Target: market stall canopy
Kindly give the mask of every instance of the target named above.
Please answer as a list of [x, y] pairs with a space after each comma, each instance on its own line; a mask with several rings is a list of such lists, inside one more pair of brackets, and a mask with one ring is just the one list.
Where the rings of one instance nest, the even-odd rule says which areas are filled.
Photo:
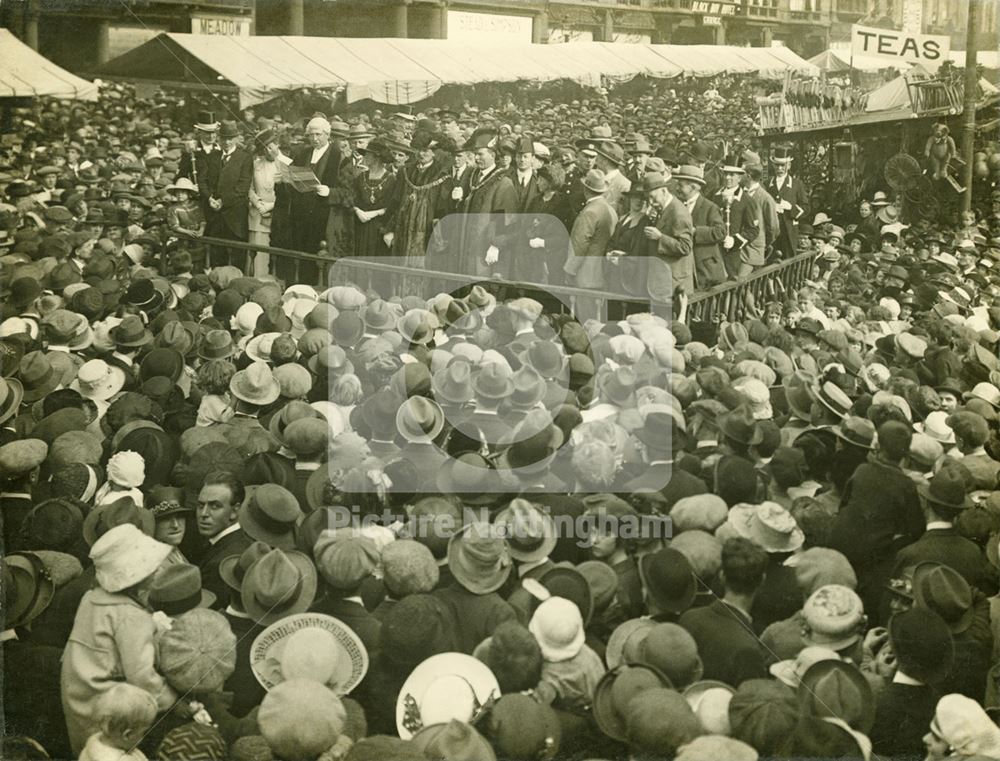
[[[925, 77], [927, 73], [915, 65], [910, 73], [896, 78], [868, 93], [866, 111], [870, 113], [875, 112], [904, 111], [912, 112], [910, 97], [907, 86], [907, 77], [918, 76], [922, 73]], [[979, 83], [982, 94], [990, 98], [998, 94], [998, 89], [984, 78], [980, 78]]]
[[700, 45], [654, 45], [599, 43], [577, 43], [548, 45], [466, 42], [439, 40], [269, 36], [227, 37], [164, 33], [101, 66], [97, 73], [103, 77], [157, 85], [178, 85], [238, 91], [242, 109], [300, 88], [345, 89], [348, 102], [369, 98], [381, 103], [404, 104], [421, 101], [445, 84], [471, 85], [484, 82], [551, 81], [566, 79], [596, 88], [604, 81], [621, 82], [640, 75], [662, 78], [739, 72], [777, 79], [788, 71], [815, 76], [819, 70], [786, 48], [752, 48]]
[[0, 28], [0, 97], [27, 97], [48, 96], [92, 101], [97, 99], [98, 93], [97, 86], [66, 71], [45, 58], [22, 42], [8, 30]]
[[807, 61], [814, 65], [822, 71], [836, 73], [848, 71], [852, 68], [849, 63], [844, 61], [831, 50], [827, 50], [814, 56]]

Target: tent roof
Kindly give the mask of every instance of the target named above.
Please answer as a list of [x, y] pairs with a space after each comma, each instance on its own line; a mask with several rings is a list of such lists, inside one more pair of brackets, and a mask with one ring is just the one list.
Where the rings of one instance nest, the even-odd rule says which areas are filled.
[[844, 61], [831, 50], [827, 50], [807, 60], [808, 62], [818, 67], [821, 71], [832, 72], [839, 72], [851, 70], [850, 64]]
[[[869, 93], [865, 112], [874, 112], [893, 111], [902, 109], [911, 110], [911, 105], [906, 83], [906, 74], [896, 78]], [[979, 81], [980, 87], [984, 95], [989, 96], [997, 95], [998, 89], [987, 80], [981, 77]], [[918, 70], [915, 65], [914, 70]]]
[[22, 42], [8, 30], [0, 29], [0, 97], [23, 97], [48, 96], [92, 101], [97, 99], [98, 90], [97, 86], [66, 71], [42, 56]]
[[603, 78], [623, 82], [639, 74], [664, 78], [686, 74], [698, 76], [722, 73], [752, 73], [767, 77], [779, 77], [789, 70], [816, 76], [816, 68], [786, 48], [750, 48], [696, 45], [688, 46], [597, 43], [576, 43], [549, 45], [519, 44], [489, 44], [439, 40], [265, 36], [225, 37], [164, 33], [98, 68], [100, 76], [157, 83], [236, 87], [244, 108], [301, 87], [344, 88], [349, 102], [366, 98], [393, 104], [414, 103], [427, 97], [444, 84], [469, 84], [526, 80], [540, 82], [566, 79], [597, 87]]

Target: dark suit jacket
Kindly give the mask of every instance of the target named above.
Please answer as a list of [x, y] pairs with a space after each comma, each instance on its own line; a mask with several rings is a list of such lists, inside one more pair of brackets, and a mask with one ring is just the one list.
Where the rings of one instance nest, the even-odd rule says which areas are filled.
[[[778, 189], [775, 177], [771, 177], [764, 186], [779, 205], [783, 199], [792, 205], [792, 209], [783, 211], [779, 209], [778, 218], [779, 229], [776, 244], [781, 250], [785, 258], [794, 256], [798, 248], [799, 239], [798, 224], [800, 219], [807, 213], [809, 204], [809, 194], [805, 187], [799, 179], [788, 175], [781, 189]], [[869, 241], [874, 244], [876, 240]]]
[[232, 555], [241, 555], [254, 541], [241, 529], [225, 536], [217, 544], [208, 546], [199, 564], [202, 576], [202, 587], [216, 594], [217, 600], [213, 608], [217, 610], [222, 610], [229, 604], [231, 589], [223, 580], [219, 574], [219, 566], [223, 559]]
[[207, 202], [217, 184], [221, 166], [221, 149], [218, 144], [214, 144], [211, 151], [205, 152], [200, 144], [193, 153], [186, 153], [182, 156], [177, 177], [185, 177], [192, 180], [199, 189], [199, 194], [204, 210], [208, 209]]
[[979, 546], [972, 541], [959, 535], [954, 528], [941, 528], [926, 531], [917, 541], [902, 549], [896, 555], [895, 572], [900, 572], [904, 569], [922, 562], [935, 562], [948, 565], [961, 574], [970, 585], [977, 587], [986, 595], [991, 595], [997, 592], [996, 570], [992, 568]]
[[778, 556], [771, 556], [771, 560], [764, 580], [755, 597], [751, 611], [755, 631], [761, 633], [771, 624], [790, 617], [801, 608], [803, 603], [802, 594], [796, 580], [794, 569], [783, 565]]
[[[843, 553], [852, 564], [860, 577], [877, 560], [897, 548], [896, 541], [901, 545], [914, 541], [924, 532], [925, 524], [915, 485], [898, 467], [876, 462], [868, 462], [858, 467], [844, 489], [841, 509], [836, 518], [829, 540], [829, 546]], [[903, 540], [894, 540], [894, 535], [903, 535]]]
[[869, 736], [872, 741], [874, 754], [887, 758], [919, 761], [925, 757], [925, 748], [922, 738], [928, 731], [930, 723], [934, 715], [939, 694], [929, 686], [915, 686], [890, 683], [880, 695], [876, 707], [875, 721]]
[[236, 638], [236, 668], [224, 685], [224, 691], [233, 693], [233, 702], [230, 708], [230, 713], [237, 718], [242, 718], [262, 701], [267, 693], [254, 676], [250, 663], [250, 653], [254, 640], [265, 628], [251, 619], [234, 616], [227, 613], [225, 617]]
[[535, 173], [533, 170], [530, 176], [526, 188], [520, 184], [516, 168], [512, 167], [509, 173], [514, 189], [516, 200], [515, 210], [519, 213], [526, 213], [540, 194]]
[[694, 275], [695, 269], [693, 251], [693, 224], [691, 214], [679, 199], [672, 197], [666, 208], [661, 211], [654, 225], [665, 235], [656, 244], [655, 255], [669, 264], [673, 279], [673, 291], [682, 288], [687, 294], [694, 291]]
[[666, 502], [665, 509], [669, 510], [677, 502], [684, 497], [707, 493], [708, 489], [704, 481], [682, 469], [675, 464], [671, 465], [660, 463], [648, 467], [638, 476], [625, 484], [623, 491], [630, 493], [641, 491], [656, 491], [660, 493]]
[[432, 594], [446, 604], [451, 612], [452, 619], [458, 623], [454, 631], [457, 651], [471, 654], [477, 645], [492, 634], [496, 627], [504, 621], [517, 618], [514, 608], [496, 593], [478, 595], [471, 593], [456, 583], [449, 587], [436, 589]]
[[604, 257], [617, 222], [617, 215], [614, 208], [602, 197], [587, 202], [574, 221], [570, 236], [570, 248], [563, 270], [569, 277], [567, 283], [574, 286], [584, 288], [604, 288], [606, 284], [604, 265]]
[[237, 147], [228, 158], [219, 158], [220, 167], [216, 182], [209, 186], [209, 196], [221, 199], [222, 205], [219, 211], [207, 210], [205, 234], [237, 240], [248, 240], [248, 216], [249, 192], [253, 175], [253, 158], [249, 152]]
[[[516, 193], [509, 175], [497, 166], [485, 176], [478, 168], [466, 175], [463, 191], [465, 200], [460, 210], [466, 214], [462, 225], [461, 248], [456, 252], [448, 252], [452, 259], [457, 258], [458, 271], [483, 276], [496, 272], [508, 277], [512, 266], [513, 254], [513, 243], [518, 228], [513, 224], [517, 205]], [[484, 261], [490, 246], [496, 246], [500, 253], [498, 261], [490, 266]]]
[[[734, 247], [725, 253], [724, 258], [729, 276], [735, 276], [742, 262], [755, 266], [763, 265], [765, 260], [764, 254], [765, 242], [762, 213], [758, 204], [746, 190], [740, 187], [734, 196], [733, 201], [729, 206], [729, 233], [734, 239]], [[726, 201], [721, 189], [712, 200], [720, 209], [725, 222], [726, 216]]]
[[720, 246], [725, 237], [725, 226], [721, 211], [717, 205], [700, 194], [691, 212], [694, 227], [693, 244], [696, 283], [699, 288], [707, 288], [726, 281], [726, 272]]
[[378, 651], [381, 643], [381, 621], [359, 603], [327, 594], [327, 596], [313, 605], [312, 611], [333, 616], [350, 628], [359, 637], [366, 648], [370, 656]]
[[704, 678], [719, 680], [736, 687], [745, 679], [766, 677], [764, 652], [746, 615], [718, 599], [710, 605], [686, 611], [681, 617], [679, 622], [695, 639], [704, 667]]
[[[290, 243], [294, 249], [315, 253], [318, 249], [320, 242], [325, 239], [330, 202], [328, 198], [321, 197], [314, 193], [300, 193], [293, 190], [290, 194], [290, 224], [291, 228]], [[331, 197], [335, 187], [339, 185], [342, 157], [339, 151], [331, 144], [313, 169], [320, 183], [331, 188]], [[307, 144], [294, 155], [292, 165], [299, 167], [310, 167], [313, 148]]]

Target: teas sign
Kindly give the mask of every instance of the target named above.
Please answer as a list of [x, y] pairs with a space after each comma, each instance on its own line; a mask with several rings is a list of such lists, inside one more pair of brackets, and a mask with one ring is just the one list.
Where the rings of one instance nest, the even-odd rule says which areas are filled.
[[199, 15], [191, 14], [192, 34], [224, 36], [250, 36], [250, 28], [251, 20], [249, 16], [224, 15]]
[[898, 63], [929, 64], [935, 67], [946, 59], [950, 49], [950, 36], [929, 35], [857, 25], [852, 25], [852, 55], [876, 57], [894, 61]]

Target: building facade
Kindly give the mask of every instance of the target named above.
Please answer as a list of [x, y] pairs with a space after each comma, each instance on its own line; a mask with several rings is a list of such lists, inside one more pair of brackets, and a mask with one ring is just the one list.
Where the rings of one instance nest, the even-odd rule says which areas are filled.
[[81, 74], [164, 31], [204, 34], [312, 35], [350, 37], [408, 37], [438, 39], [481, 39], [544, 43], [579, 41], [642, 42], [683, 44], [784, 45], [806, 58], [827, 49], [831, 42], [849, 40], [851, 23], [897, 28], [918, 26], [926, 33], [951, 35], [953, 49], [964, 49], [968, 2], [981, 3], [980, 50], [997, 50], [999, 0], [123, 0], [4, 0], [0, 5], [0, 22], [57, 64]]
[[830, 0], [335, 0], [294, 0], [276, 5], [257, 0], [257, 29], [259, 34], [296, 34], [308, 29], [308, 33], [339, 36], [461, 38], [483, 34], [533, 42], [599, 41], [692, 44], [727, 44], [768, 46], [776, 41], [809, 56], [826, 48], [831, 20]]
[[45, 57], [71, 71], [85, 73], [102, 63], [143, 43], [162, 32], [251, 35], [254, 31], [254, 0], [91, 0], [5, 0], [0, 6], [0, 25], [9, 29]]

